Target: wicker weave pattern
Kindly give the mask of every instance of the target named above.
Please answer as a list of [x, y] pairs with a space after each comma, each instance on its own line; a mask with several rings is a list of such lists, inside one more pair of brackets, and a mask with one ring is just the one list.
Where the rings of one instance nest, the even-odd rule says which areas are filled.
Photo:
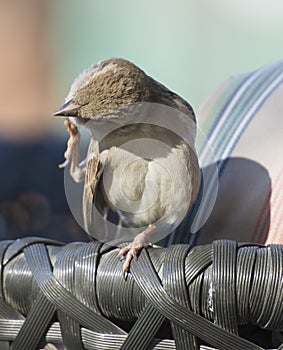
[[63, 245], [58, 242], [30, 237], [15, 241], [4, 241], [0, 243], [1, 280], [0, 297], [0, 349], [27, 349], [54, 348], [50, 344], [63, 344], [68, 349], [185, 349], [198, 349], [206, 344], [216, 349], [241, 350], [257, 350], [265, 348], [239, 336], [240, 326], [250, 323], [270, 331], [283, 330], [283, 291], [282, 287], [283, 263], [283, 246], [271, 246], [265, 247], [253, 244], [241, 244], [231, 241], [217, 241], [210, 245], [191, 248], [187, 245], [174, 245], [168, 248], [152, 248], [144, 249], [139, 257], [132, 263], [131, 273], [125, 282], [122, 276], [122, 262], [117, 260], [117, 249], [96, 242], [88, 243], [74, 243]]

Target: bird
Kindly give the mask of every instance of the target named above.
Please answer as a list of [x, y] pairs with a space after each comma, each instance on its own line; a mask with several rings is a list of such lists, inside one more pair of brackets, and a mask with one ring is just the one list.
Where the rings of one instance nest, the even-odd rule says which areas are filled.
[[[194, 145], [196, 134], [196, 117], [192, 106], [183, 98], [147, 74], [142, 69], [132, 62], [123, 58], [111, 58], [99, 62], [84, 70], [74, 81], [62, 107], [53, 115], [65, 117], [65, 125], [70, 135], [65, 154], [65, 162], [59, 166], [63, 168], [70, 164], [70, 174], [76, 182], [84, 182], [84, 190], [82, 203], [85, 229], [89, 231], [95, 230], [96, 225], [93, 213], [94, 206], [105, 220], [110, 209], [119, 216], [119, 227], [134, 228], [135, 234], [131, 242], [125, 242], [126, 246], [122, 247], [118, 254], [118, 259], [124, 259], [122, 270], [125, 279], [130, 270], [131, 262], [144, 247], [152, 244], [153, 238], [159, 227], [163, 230], [167, 227], [171, 228], [181, 221], [195, 202], [199, 191], [201, 175], [198, 159]], [[87, 127], [91, 136], [87, 158], [80, 163], [80, 126]], [[188, 137], [179, 134], [185, 130]]]

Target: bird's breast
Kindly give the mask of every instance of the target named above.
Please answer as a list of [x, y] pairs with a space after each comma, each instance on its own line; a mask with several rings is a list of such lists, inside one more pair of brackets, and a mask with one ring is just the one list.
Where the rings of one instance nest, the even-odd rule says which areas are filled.
[[103, 186], [103, 191], [107, 201], [113, 209], [121, 213], [125, 222], [130, 225], [139, 226], [144, 226], [155, 222], [164, 216], [167, 221], [174, 221], [179, 216], [184, 214], [190, 205], [192, 188], [192, 180], [190, 175], [187, 150], [179, 147], [159, 151], [152, 149], [151, 155], [144, 152], [132, 152], [126, 149], [117, 148], [113, 152], [109, 152], [109, 156], [104, 169], [103, 176], [100, 186]]

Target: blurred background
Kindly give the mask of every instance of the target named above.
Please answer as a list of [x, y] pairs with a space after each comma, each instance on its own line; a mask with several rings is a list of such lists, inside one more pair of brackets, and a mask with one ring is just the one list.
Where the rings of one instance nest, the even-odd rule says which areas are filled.
[[70, 214], [64, 192], [64, 172], [58, 168], [58, 163], [62, 162], [67, 136], [62, 120], [51, 117], [52, 113], [61, 106], [73, 80], [83, 69], [100, 60], [111, 57], [123, 57], [133, 61], [149, 74], [189, 101], [196, 110], [218, 85], [229, 76], [247, 72], [280, 59], [283, 55], [283, 4], [281, 0], [240, 0], [236, 1], [218, 0], [178, 0], [167, 3], [161, 0], [136, 2], [131, 0], [80, 0], [43, 1], [33, 0], [0, 0], [0, 40], [1, 44], [0, 67], [0, 222], [0, 239], [11, 239], [25, 235], [45, 236], [65, 241], [87, 239]]

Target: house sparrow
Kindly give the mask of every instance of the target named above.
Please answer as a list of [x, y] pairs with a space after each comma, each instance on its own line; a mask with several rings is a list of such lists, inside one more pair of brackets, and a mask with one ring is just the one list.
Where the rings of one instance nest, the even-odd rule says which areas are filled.
[[[75, 80], [66, 99], [66, 103], [53, 115], [67, 117], [65, 124], [70, 135], [65, 156], [66, 160], [60, 167], [64, 167], [70, 162], [70, 174], [76, 182], [84, 181], [83, 206], [84, 225], [88, 233], [93, 232], [96, 224], [93, 213], [95, 207], [105, 219], [109, 208], [118, 213], [121, 227], [136, 228], [136, 233], [132, 242], [120, 250], [118, 258], [126, 256], [123, 268], [124, 277], [128, 273], [131, 261], [144, 246], [152, 243], [153, 237], [158, 230], [164, 230], [166, 225], [171, 228], [180, 222], [196, 200], [200, 184], [200, 171], [194, 145], [196, 122], [193, 109], [185, 100], [149, 76], [134, 64], [124, 59], [114, 58], [99, 62], [81, 73]], [[84, 125], [89, 129], [91, 136], [87, 159], [83, 163], [79, 163], [80, 134], [78, 130], [78, 125]], [[187, 137], [185, 139], [179, 134], [185, 131]]]

